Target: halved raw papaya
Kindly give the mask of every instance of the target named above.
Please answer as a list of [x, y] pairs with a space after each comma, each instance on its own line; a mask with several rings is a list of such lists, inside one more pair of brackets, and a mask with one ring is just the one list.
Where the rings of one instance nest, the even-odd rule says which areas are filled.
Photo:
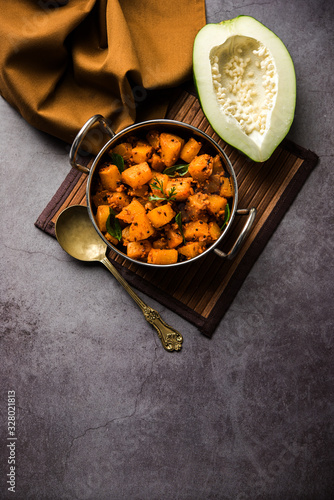
[[296, 80], [293, 62], [289, 53], [282, 41], [271, 31], [255, 19], [248, 16], [241, 16], [216, 24], [208, 24], [201, 29], [195, 38], [193, 54], [193, 63], [194, 77], [203, 111], [212, 127], [223, 140], [241, 151], [256, 162], [261, 162], [267, 160], [288, 132], [294, 118], [296, 98]]

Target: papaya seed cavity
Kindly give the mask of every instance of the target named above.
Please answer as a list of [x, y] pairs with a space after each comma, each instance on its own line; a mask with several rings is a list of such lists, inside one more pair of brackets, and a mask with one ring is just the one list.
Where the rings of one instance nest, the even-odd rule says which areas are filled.
[[257, 143], [261, 143], [264, 135], [270, 126], [271, 113], [275, 105], [278, 84], [278, 80], [275, 62], [268, 49], [256, 39], [244, 36], [235, 35], [227, 39], [222, 45], [213, 47], [210, 53], [210, 60], [213, 89], [217, 99], [221, 113], [236, 120], [237, 124], [245, 134], [252, 136]]

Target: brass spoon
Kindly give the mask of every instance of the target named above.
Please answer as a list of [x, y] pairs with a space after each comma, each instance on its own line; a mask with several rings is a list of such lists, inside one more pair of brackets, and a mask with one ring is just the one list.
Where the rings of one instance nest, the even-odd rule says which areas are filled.
[[138, 305], [142, 311], [146, 320], [155, 327], [164, 348], [168, 351], [177, 351], [181, 349], [183, 339], [181, 334], [177, 331], [169, 326], [160, 316], [156, 310], [146, 305], [136, 293], [132, 289], [121, 275], [111, 263], [106, 256], [107, 245], [97, 233], [89, 217], [88, 211], [85, 206], [75, 205], [67, 208], [61, 212], [57, 219], [55, 228], [57, 240], [63, 249], [71, 256], [82, 261], [98, 261], [105, 265]]

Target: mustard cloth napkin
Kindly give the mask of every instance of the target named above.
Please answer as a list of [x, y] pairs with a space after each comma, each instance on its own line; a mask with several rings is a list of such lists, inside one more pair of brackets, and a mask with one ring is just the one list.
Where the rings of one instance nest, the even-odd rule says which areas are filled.
[[192, 49], [195, 35], [206, 22], [204, 0], [170, 0], [166, 1], [148, 0], [12, 0], [2, 3], [0, 14], [0, 93], [30, 124], [67, 142], [71, 142], [86, 120], [98, 113], [108, 118], [115, 132], [138, 120], [138, 109], [145, 109], [145, 117], [163, 117], [166, 106], [166, 89], [175, 87], [192, 77]]

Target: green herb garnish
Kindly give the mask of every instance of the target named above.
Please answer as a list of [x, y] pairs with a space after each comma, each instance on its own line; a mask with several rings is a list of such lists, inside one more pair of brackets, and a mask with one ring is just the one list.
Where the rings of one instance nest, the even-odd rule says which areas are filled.
[[176, 189], [174, 186], [166, 195], [164, 192], [163, 185], [163, 181], [159, 180], [156, 176], [150, 185], [155, 189], [159, 190], [162, 193], [163, 197], [161, 197], [154, 195], [150, 196], [149, 199], [151, 201], [175, 201], [176, 197]]
[[225, 211], [223, 224], [221, 228], [222, 231], [223, 229], [226, 225], [230, 217], [230, 208], [228, 202], [225, 208]]
[[116, 153], [111, 153], [111, 158], [114, 165], [116, 165], [120, 173], [122, 173], [124, 170], [124, 160], [122, 156]]
[[184, 235], [182, 223], [182, 219], [181, 212], [180, 212], [175, 216], [175, 220], [178, 226], [183, 239], [183, 244], [186, 244], [185, 236]]
[[163, 174], [165, 174], [171, 177], [173, 177], [177, 172], [180, 176], [184, 176], [188, 171], [189, 164], [179, 164], [181, 165], [176, 165], [166, 168], [163, 172]]
[[118, 214], [111, 208], [109, 210], [109, 215], [107, 219], [106, 224], [107, 231], [108, 233], [119, 241], [121, 240], [122, 236], [122, 232], [120, 224], [117, 218], [114, 216]]

